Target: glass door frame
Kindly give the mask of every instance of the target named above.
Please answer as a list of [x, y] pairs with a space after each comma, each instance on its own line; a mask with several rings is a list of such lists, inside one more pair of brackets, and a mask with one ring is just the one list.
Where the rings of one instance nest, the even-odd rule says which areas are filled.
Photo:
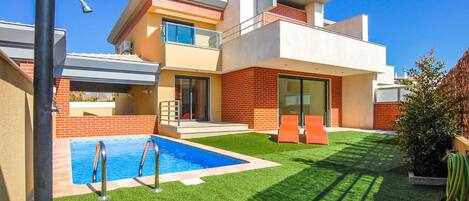
[[281, 113], [280, 115], [281, 108], [280, 110], [280, 104], [279, 100], [280, 96], [280, 78], [298, 80], [300, 81], [300, 117], [299, 122], [301, 127], [305, 126], [304, 125], [304, 115], [305, 117], [304, 110], [303, 98], [304, 94], [304, 86], [303, 84], [304, 80], [319, 81], [325, 82], [325, 107], [324, 109], [325, 113], [323, 117], [323, 123], [326, 127], [330, 126], [330, 120], [329, 122], [330, 112], [330, 79], [325, 78], [309, 77], [290, 75], [279, 74], [277, 80], [277, 100], [278, 118], [278, 122], [280, 126]]
[[[208, 77], [191, 76], [181, 75], [176, 75], [175, 78], [175, 90], [176, 88], [177, 80], [180, 79], [188, 79], [190, 84], [192, 85], [192, 79], [193, 80], [202, 80], [206, 81], [207, 85], [206, 83], [206, 104], [205, 117], [206, 117], [204, 120], [192, 119], [193, 110], [192, 105], [192, 86], [191, 86], [189, 90], [190, 96], [190, 115], [189, 113], [190, 119], [179, 119], [182, 121], [210, 121], [210, 78]], [[179, 108], [180, 113], [182, 110], [182, 108]], [[182, 107], [182, 103], [181, 106]]]

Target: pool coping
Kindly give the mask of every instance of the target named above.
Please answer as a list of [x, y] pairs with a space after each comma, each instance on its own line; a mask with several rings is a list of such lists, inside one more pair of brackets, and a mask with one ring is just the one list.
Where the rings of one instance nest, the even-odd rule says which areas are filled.
[[[73, 184], [72, 177], [71, 152], [70, 149], [70, 140], [79, 139], [119, 138], [128, 137], [138, 137], [151, 136], [147, 134], [148, 135], [130, 135], [108, 136], [90, 137], [68, 138], [55, 138], [53, 145], [53, 198], [92, 193], [100, 190], [101, 186], [101, 183], [86, 184]], [[245, 155], [217, 148], [188, 141], [159, 135], [153, 135], [159, 137], [199, 148], [242, 160], [248, 162], [241, 164], [211, 168], [160, 175], [160, 183], [184, 180], [187, 179], [199, 178], [224, 174], [233, 173], [264, 168], [279, 166], [280, 164], [273, 162]], [[154, 176], [147, 176], [143, 177], [133, 178], [111, 181], [107, 181], [107, 190], [113, 190], [123, 188], [142, 186], [154, 184]]]

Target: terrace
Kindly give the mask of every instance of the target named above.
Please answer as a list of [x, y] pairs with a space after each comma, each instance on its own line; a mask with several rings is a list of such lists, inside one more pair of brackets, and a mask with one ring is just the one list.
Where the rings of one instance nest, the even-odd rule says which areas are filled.
[[341, 76], [347, 76], [368, 73], [383, 73], [386, 65], [386, 47], [368, 41], [368, 18], [364, 15], [357, 16], [340, 22], [330, 22], [326, 20], [324, 27], [311, 25], [302, 20], [268, 11], [264, 12], [233, 27], [223, 32], [222, 44], [223, 58], [223, 72], [229, 72], [253, 66], [313, 73]]

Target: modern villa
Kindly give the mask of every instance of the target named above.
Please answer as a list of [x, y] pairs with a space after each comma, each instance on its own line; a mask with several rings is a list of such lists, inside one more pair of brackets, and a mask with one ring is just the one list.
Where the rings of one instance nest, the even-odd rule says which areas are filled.
[[[56, 106], [59, 112], [56, 119], [56, 137], [65, 137], [156, 133], [178, 138], [186, 138], [216, 134], [240, 133], [251, 130], [262, 131], [276, 130], [279, 126], [281, 115], [298, 115], [302, 127], [305, 115], [316, 115], [323, 116], [325, 127], [337, 127], [393, 130], [393, 124], [398, 112], [397, 104], [402, 86], [394, 84], [394, 67], [386, 66], [386, 46], [368, 41], [368, 15], [360, 15], [336, 22], [324, 18], [324, 6], [329, 0], [305, 1], [253, 1], [227, 0], [205, 1], [131, 0], [109, 34], [108, 41], [115, 45], [116, 54], [65, 53], [66, 34], [64, 30], [57, 30], [58, 34], [54, 75], [56, 79]], [[16, 47], [5, 43], [5, 52], [11, 51], [23, 70], [32, 75], [32, 27], [3, 23], [12, 44], [24, 43], [30, 46]], [[109, 92], [117, 94], [113, 104], [87, 104], [71, 102], [69, 97], [72, 91]], [[30, 36], [16, 37], [27, 30]], [[83, 122], [90, 122], [90, 127], [79, 126]]]
[[[115, 53], [67, 53], [67, 30], [56, 28], [54, 34], [53, 68], [35, 72], [35, 25], [0, 21], [0, 98], [3, 108], [0, 112], [0, 200], [33, 200], [36, 191], [49, 193], [59, 200], [90, 200], [99, 195], [101, 200], [108, 199], [107, 190], [120, 189], [110, 193], [113, 199], [146, 200], [154, 199], [185, 200], [265, 200], [270, 198], [300, 200], [430, 200], [445, 193], [443, 188], [415, 188], [405, 180], [415, 176], [406, 166], [394, 134], [396, 119], [401, 115], [402, 103], [409, 92], [408, 79], [396, 81], [394, 67], [387, 64], [386, 46], [370, 41], [367, 14], [334, 21], [326, 18], [325, 7], [331, 0], [130, 0], [110, 31], [107, 41], [115, 47]], [[52, 108], [46, 103], [44, 114], [36, 112], [38, 81], [50, 80], [53, 76]], [[469, 50], [449, 74], [447, 81], [455, 89], [463, 88], [469, 60]], [[468, 151], [467, 115], [461, 114], [465, 137], [458, 136], [453, 146], [461, 153]], [[39, 125], [51, 130], [40, 134], [36, 126], [37, 118], [52, 115], [52, 125]], [[92, 11], [85, 1], [81, 1], [85, 13]], [[37, 165], [44, 163], [48, 170], [42, 172]], [[36, 179], [38, 172], [47, 176]], [[179, 182], [185, 185], [171, 183], [160, 185], [165, 182]], [[201, 187], [185, 187], [200, 184], [206, 185]], [[53, 187], [42, 191], [41, 186]]]
[[[231, 0], [201, 1], [131, 0], [109, 34], [108, 41], [115, 45], [116, 54], [66, 53], [66, 30], [57, 30], [56, 65], [53, 70], [56, 83], [55, 103], [59, 113], [56, 118], [56, 137], [65, 137], [156, 133], [178, 138], [186, 138], [216, 134], [238, 133], [252, 130], [261, 131], [275, 130], [279, 127], [280, 115], [298, 115], [302, 127], [305, 115], [316, 115], [323, 116], [325, 127], [337, 127], [393, 130], [393, 124], [398, 112], [397, 102], [402, 95], [402, 85], [394, 85], [394, 67], [386, 66], [386, 46], [368, 41], [368, 15], [362, 15], [336, 22], [324, 18], [324, 7], [328, 0], [306, 1], [249, 1]], [[17, 61], [23, 70], [32, 76], [32, 27], [4, 22], [2, 26], [6, 37], [3, 49]], [[113, 104], [88, 104], [71, 102], [69, 94], [74, 91], [117, 93]], [[30, 44], [19, 47], [10, 44]]]

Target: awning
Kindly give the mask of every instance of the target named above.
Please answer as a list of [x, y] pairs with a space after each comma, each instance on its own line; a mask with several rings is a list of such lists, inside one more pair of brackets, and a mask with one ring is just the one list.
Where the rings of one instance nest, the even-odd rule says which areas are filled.
[[54, 77], [65, 78], [74, 81], [100, 83], [125, 84], [146, 85], [153, 85], [157, 83], [159, 79], [159, 64], [145, 61], [135, 55], [102, 54], [79, 54], [74, 53], [70, 54], [67, 54], [65, 62], [63, 65], [58, 65], [54, 67]]
[[[0, 21], [0, 49], [8, 55], [11, 59], [16, 60], [21, 60], [32, 61], [34, 58], [34, 35], [35, 31], [34, 25], [29, 25], [25, 24], [15, 23]], [[54, 64], [57, 65], [63, 64], [66, 54], [66, 34], [65, 30], [56, 28], [54, 34]]]

